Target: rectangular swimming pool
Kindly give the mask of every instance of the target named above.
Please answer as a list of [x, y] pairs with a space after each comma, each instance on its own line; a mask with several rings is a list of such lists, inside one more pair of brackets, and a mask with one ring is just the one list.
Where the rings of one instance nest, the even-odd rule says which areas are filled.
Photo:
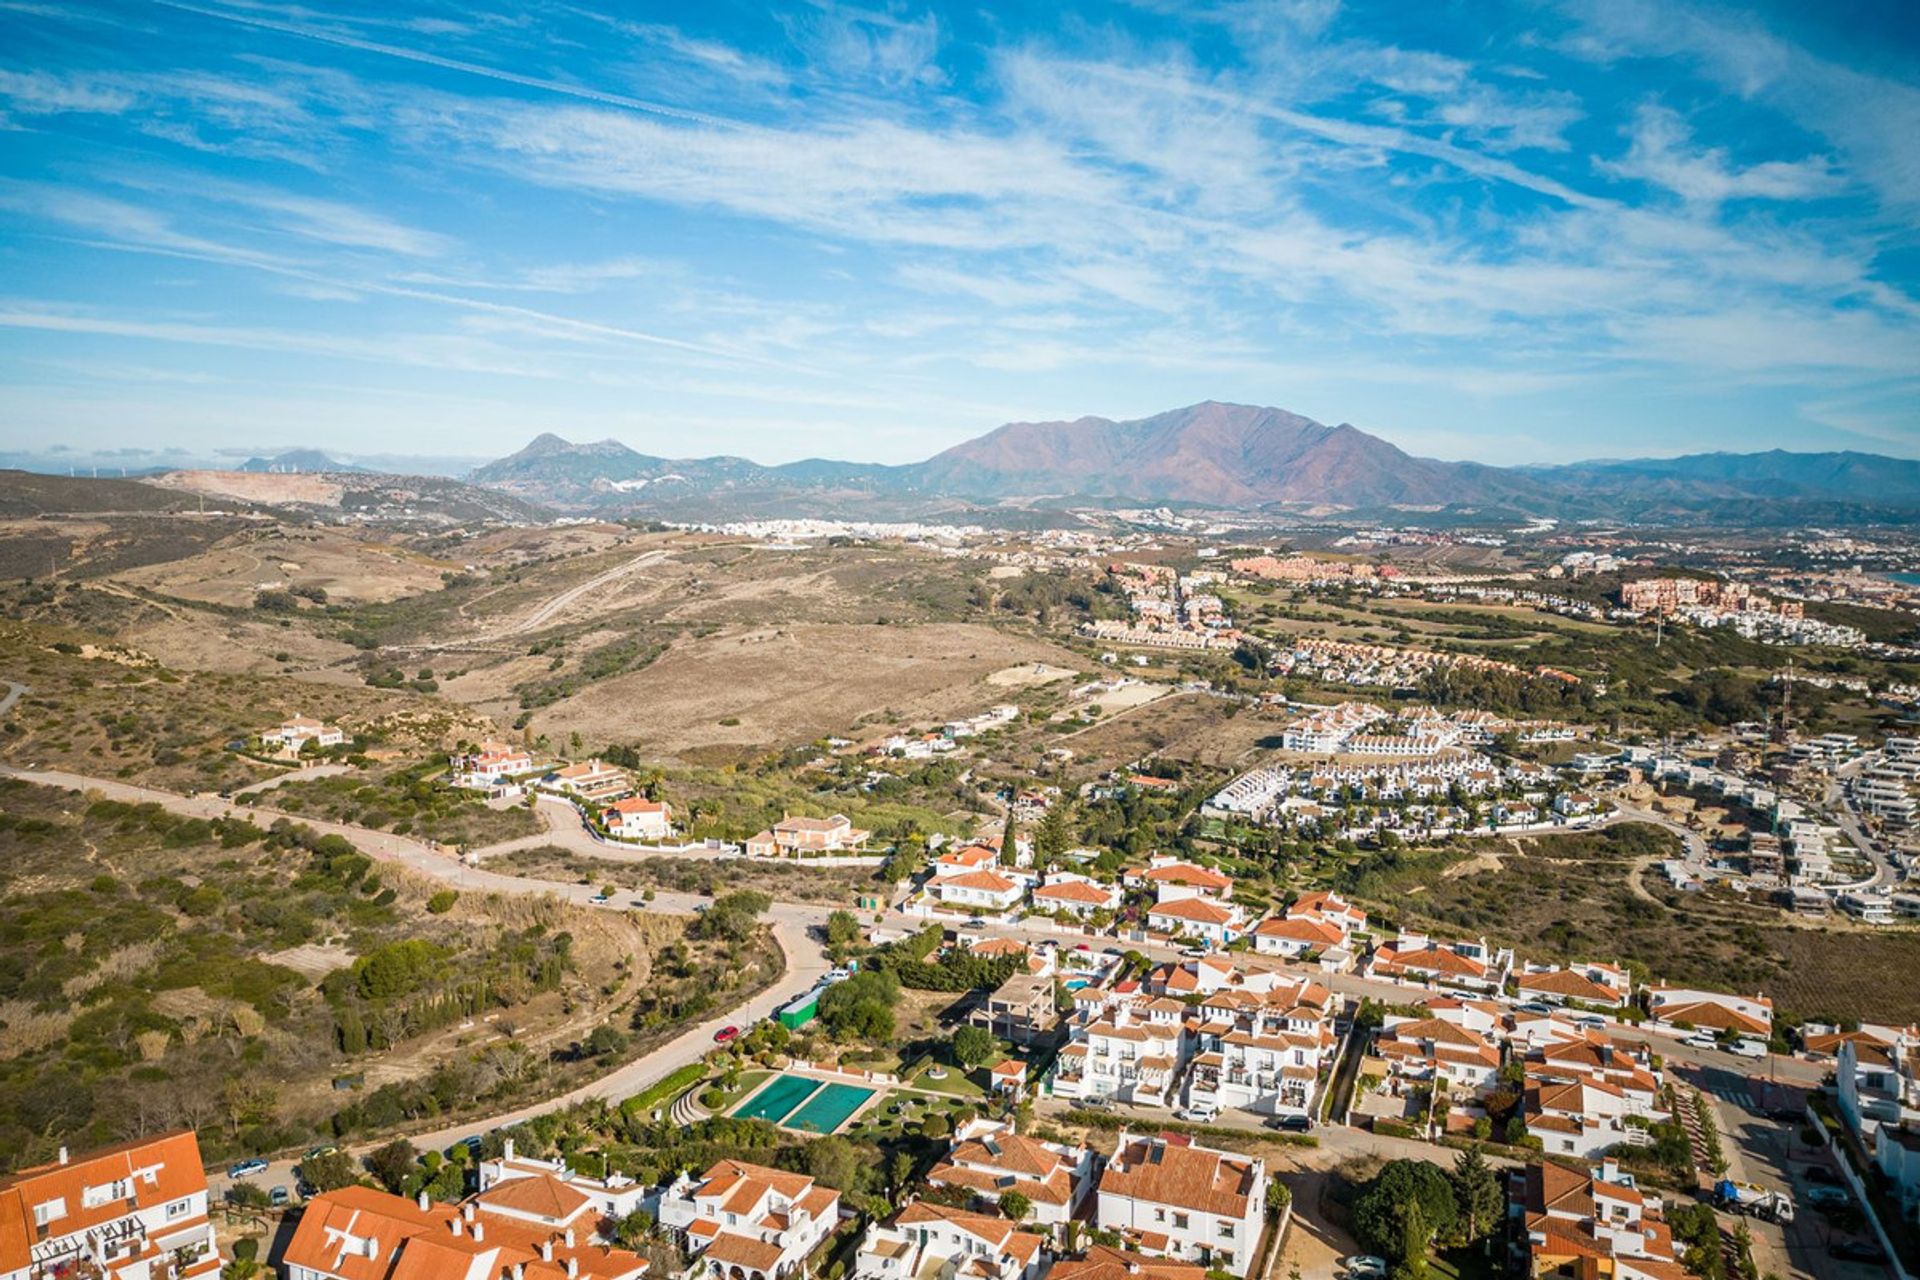
[[831, 1134], [878, 1091], [876, 1089], [834, 1082], [824, 1085], [788, 1116], [784, 1123], [788, 1128], [821, 1134]]
[[777, 1124], [820, 1087], [818, 1081], [795, 1075], [781, 1075], [774, 1078], [753, 1095], [734, 1112], [736, 1118], [769, 1120]]

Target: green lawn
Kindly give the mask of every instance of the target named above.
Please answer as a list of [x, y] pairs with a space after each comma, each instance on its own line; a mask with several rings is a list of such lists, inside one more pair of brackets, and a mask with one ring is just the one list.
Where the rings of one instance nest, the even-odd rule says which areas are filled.
[[689, 1064], [662, 1078], [638, 1094], [633, 1095], [621, 1107], [630, 1113], [648, 1111], [673, 1099], [696, 1082], [704, 1078], [708, 1069], [704, 1062]]
[[776, 1073], [770, 1070], [756, 1069], [742, 1072], [739, 1078], [739, 1084], [729, 1090], [722, 1090], [724, 1100], [721, 1106], [717, 1109], [719, 1113], [727, 1113], [739, 1101]]
[[1499, 1280], [1501, 1272], [1491, 1259], [1476, 1246], [1439, 1252], [1429, 1259], [1429, 1275], [1437, 1280]]
[[934, 1079], [929, 1077], [930, 1067], [907, 1082], [908, 1087], [968, 1099], [979, 1099], [985, 1096], [984, 1088], [956, 1067], [947, 1067], [945, 1079]]

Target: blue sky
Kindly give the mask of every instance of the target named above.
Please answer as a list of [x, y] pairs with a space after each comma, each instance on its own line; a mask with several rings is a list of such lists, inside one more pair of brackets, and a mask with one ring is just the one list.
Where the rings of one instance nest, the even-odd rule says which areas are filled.
[[969, 7], [602, 3], [448, 4], [0, 1], [0, 444], [498, 455], [545, 429], [665, 454], [913, 460], [1007, 420], [1146, 414], [1208, 398], [1270, 404], [1374, 431], [1417, 453], [1505, 463], [1780, 446], [1920, 454], [1920, 16], [1905, 2], [1733, 8], [1674, 0], [1434, 0], [1421, 4], [1290, 0]]

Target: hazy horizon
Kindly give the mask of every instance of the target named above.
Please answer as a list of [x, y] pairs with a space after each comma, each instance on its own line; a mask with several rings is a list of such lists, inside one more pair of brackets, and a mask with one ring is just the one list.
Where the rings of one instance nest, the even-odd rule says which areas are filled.
[[0, 9], [0, 213], [1, 452], [168, 450], [211, 459], [312, 447], [344, 457], [499, 458], [544, 431], [665, 456], [912, 463], [1009, 421], [1143, 417], [1207, 399], [1273, 406], [1369, 431], [1419, 456], [1509, 464], [1777, 448], [1920, 454], [1920, 15], [1884, 0], [1821, 16], [1795, 6], [1554, 0], [1455, 9], [1311, 1], [1020, 8], [717, 5], [649, 23], [618, 7], [487, 12], [450, 4], [263, 6], [159, 2]]

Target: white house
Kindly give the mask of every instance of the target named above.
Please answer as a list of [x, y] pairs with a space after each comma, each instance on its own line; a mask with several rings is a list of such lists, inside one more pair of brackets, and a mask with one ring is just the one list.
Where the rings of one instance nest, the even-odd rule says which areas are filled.
[[1144, 1137], [1122, 1131], [1099, 1181], [1095, 1224], [1103, 1230], [1116, 1231], [1141, 1252], [1188, 1260], [1244, 1278], [1252, 1264], [1264, 1221], [1268, 1174], [1263, 1160], [1195, 1145], [1178, 1136]]
[[297, 715], [283, 722], [279, 727], [262, 732], [260, 736], [262, 742], [269, 746], [296, 753], [310, 742], [322, 749], [346, 743], [347, 735], [339, 727]]
[[1006, 1218], [969, 1212], [918, 1200], [904, 1208], [889, 1222], [869, 1225], [855, 1258], [853, 1280], [914, 1280], [918, 1277], [967, 1276], [971, 1280], [1040, 1280], [1051, 1260], [1042, 1235], [1024, 1230]]
[[964, 910], [980, 910], [998, 913], [1010, 911], [1025, 898], [1027, 881], [995, 870], [984, 869], [961, 874], [937, 877], [927, 886], [943, 905]]
[[1031, 895], [1034, 909], [1047, 912], [1065, 912], [1081, 919], [1103, 910], [1111, 912], [1117, 910], [1121, 901], [1121, 891], [1117, 886], [1102, 884], [1085, 876], [1064, 872], [1048, 874], [1043, 884], [1034, 889]]
[[930, 1186], [966, 1188], [980, 1200], [997, 1203], [1000, 1196], [1010, 1191], [1023, 1195], [1032, 1206], [1031, 1221], [1050, 1229], [1060, 1229], [1075, 1213], [1094, 1184], [1095, 1155], [1090, 1147], [1044, 1142], [1018, 1134], [1013, 1124], [977, 1118], [960, 1126], [945, 1157], [932, 1168], [926, 1179]]
[[709, 1275], [716, 1280], [781, 1280], [798, 1269], [839, 1222], [839, 1191], [815, 1184], [812, 1177], [739, 1161], [721, 1160], [695, 1180], [683, 1174], [659, 1196], [658, 1224], [674, 1233], [695, 1260], [689, 1274], [693, 1277]]
[[1148, 928], [1170, 934], [1204, 941], [1215, 946], [1224, 946], [1239, 937], [1246, 927], [1246, 912], [1236, 904], [1202, 896], [1191, 896], [1164, 900], [1150, 908], [1147, 919]]
[[23, 1169], [0, 1181], [0, 1275], [12, 1280], [57, 1276], [94, 1277], [105, 1280], [212, 1280], [223, 1267], [209, 1213], [207, 1184], [195, 1133], [183, 1130], [74, 1156], [61, 1147], [57, 1161]]
[[636, 795], [615, 801], [604, 809], [602, 815], [608, 836], [629, 840], [664, 840], [673, 833], [671, 808], [666, 801], [652, 801]]

